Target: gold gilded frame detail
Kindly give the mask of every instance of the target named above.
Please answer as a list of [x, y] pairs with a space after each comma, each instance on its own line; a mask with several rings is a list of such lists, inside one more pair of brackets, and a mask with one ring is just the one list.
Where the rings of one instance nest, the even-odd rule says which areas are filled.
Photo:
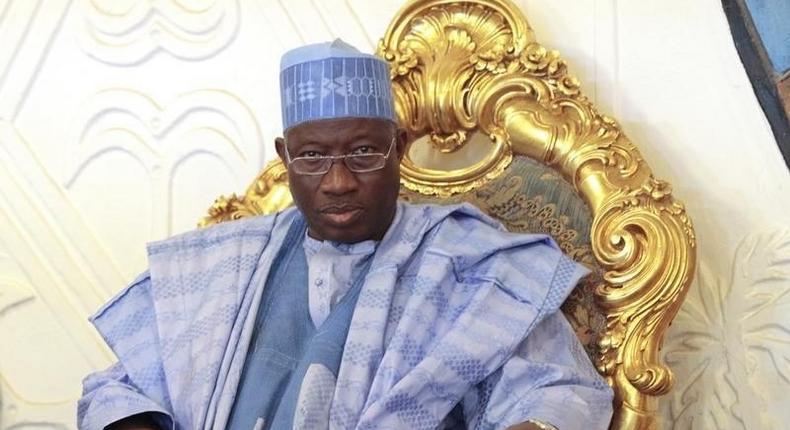
[[285, 209], [293, 204], [289, 188], [286, 168], [280, 160], [276, 159], [268, 164], [246, 191], [243, 197], [233, 194], [229, 197], [220, 196], [208, 210], [208, 216], [204, 217], [198, 224], [199, 227], [204, 227], [222, 222], [229, 221], [262, 214], [271, 214]]
[[[397, 14], [379, 45], [378, 54], [389, 62], [398, 119], [412, 140], [427, 134], [436, 150], [447, 153], [460, 149], [472, 131], [484, 132], [494, 141], [490, 152], [474, 165], [450, 171], [425, 169], [406, 156], [402, 165], [402, 185], [410, 190], [441, 197], [472, 190], [501, 174], [515, 156], [528, 156], [555, 169], [569, 181], [590, 207], [592, 215], [591, 245], [599, 266], [604, 269], [603, 283], [596, 288], [596, 300], [606, 317], [606, 326], [598, 341], [595, 365], [615, 390], [615, 412], [611, 429], [655, 429], [658, 397], [672, 389], [672, 371], [659, 361], [658, 351], [665, 332], [685, 297], [695, 266], [695, 234], [684, 207], [672, 197], [670, 184], [654, 178], [648, 165], [614, 120], [600, 114], [580, 90], [579, 81], [568, 73], [567, 66], [556, 51], [548, 50], [536, 42], [532, 29], [516, 6], [506, 0], [418, 0], [407, 3]], [[283, 165], [274, 160], [241, 197], [219, 198], [201, 225], [284, 209], [292, 204]]]

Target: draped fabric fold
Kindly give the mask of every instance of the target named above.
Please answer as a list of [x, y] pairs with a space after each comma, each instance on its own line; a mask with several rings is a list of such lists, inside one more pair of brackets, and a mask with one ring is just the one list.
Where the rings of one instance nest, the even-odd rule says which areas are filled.
[[[436, 428], [458, 403], [464, 401], [493, 375], [500, 379], [508, 361], [517, 354], [532, 330], [556, 311], [586, 270], [565, 257], [547, 236], [511, 234], [472, 206], [400, 205], [399, 215], [376, 250], [353, 313], [330, 410], [330, 429], [394, 428], [408, 424], [418, 428]], [[252, 218], [185, 234], [148, 246], [150, 271], [118, 295], [91, 319], [113, 350], [139, 396], [157, 404], [179, 429], [224, 428], [234, 399], [265, 280], [288, 227], [299, 214], [294, 208], [275, 215]], [[611, 393], [588, 362], [582, 363], [593, 402], [605, 404], [611, 401]], [[103, 387], [96, 386], [81, 400], [80, 428], [99, 428], [100, 415], [91, 401]], [[516, 398], [502, 399], [497, 408], [529, 414], [529, 408]], [[480, 398], [480, 407], [487, 409], [486, 399]]]

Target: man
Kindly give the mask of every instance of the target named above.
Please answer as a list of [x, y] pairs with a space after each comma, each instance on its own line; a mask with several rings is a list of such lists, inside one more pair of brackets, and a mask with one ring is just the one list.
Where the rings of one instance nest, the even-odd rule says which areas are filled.
[[387, 63], [338, 41], [295, 49], [283, 56], [281, 73], [284, 137], [276, 140], [277, 153], [286, 165], [296, 208], [188, 233], [148, 246], [150, 268], [94, 316], [93, 322], [120, 360], [108, 370], [87, 376], [78, 412], [80, 428], [283, 429], [517, 428], [606, 429], [611, 415], [612, 392], [595, 371], [558, 307], [586, 271], [561, 254], [546, 236], [512, 234], [470, 206], [415, 206], [398, 203], [399, 165], [406, 148], [406, 133], [396, 127]]

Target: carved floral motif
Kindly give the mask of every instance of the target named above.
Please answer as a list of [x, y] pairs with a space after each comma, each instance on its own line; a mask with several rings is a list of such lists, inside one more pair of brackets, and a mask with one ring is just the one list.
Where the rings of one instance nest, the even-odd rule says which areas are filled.
[[790, 231], [781, 230], [747, 236], [736, 249], [729, 272], [717, 273], [706, 264], [700, 264], [696, 282], [669, 331], [663, 355], [678, 375], [676, 388], [663, 407], [676, 429], [701, 428], [752, 429], [759, 428], [780, 428], [785, 423], [770, 423], [765, 413], [767, 401], [773, 396], [767, 388], [772, 386], [786, 393], [790, 386], [790, 321], [776, 317], [777, 310], [790, 308]]

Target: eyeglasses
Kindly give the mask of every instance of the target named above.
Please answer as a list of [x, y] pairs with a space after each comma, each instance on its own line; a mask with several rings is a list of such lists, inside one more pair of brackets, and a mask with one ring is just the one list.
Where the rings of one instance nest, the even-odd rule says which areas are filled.
[[342, 160], [349, 171], [356, 173], [362, 173], [371, 172], [383, 169], [385, 166], [395, 142], [394, 136], [386, 154], [377, 153], [350, 154], [334, 156], [311, 156], [291, 158], [287, 146], [285, 147], [286, 157], [289, 165], [295, 174], [316, 176], [326, 174], [331, 168], [335, 161]]

